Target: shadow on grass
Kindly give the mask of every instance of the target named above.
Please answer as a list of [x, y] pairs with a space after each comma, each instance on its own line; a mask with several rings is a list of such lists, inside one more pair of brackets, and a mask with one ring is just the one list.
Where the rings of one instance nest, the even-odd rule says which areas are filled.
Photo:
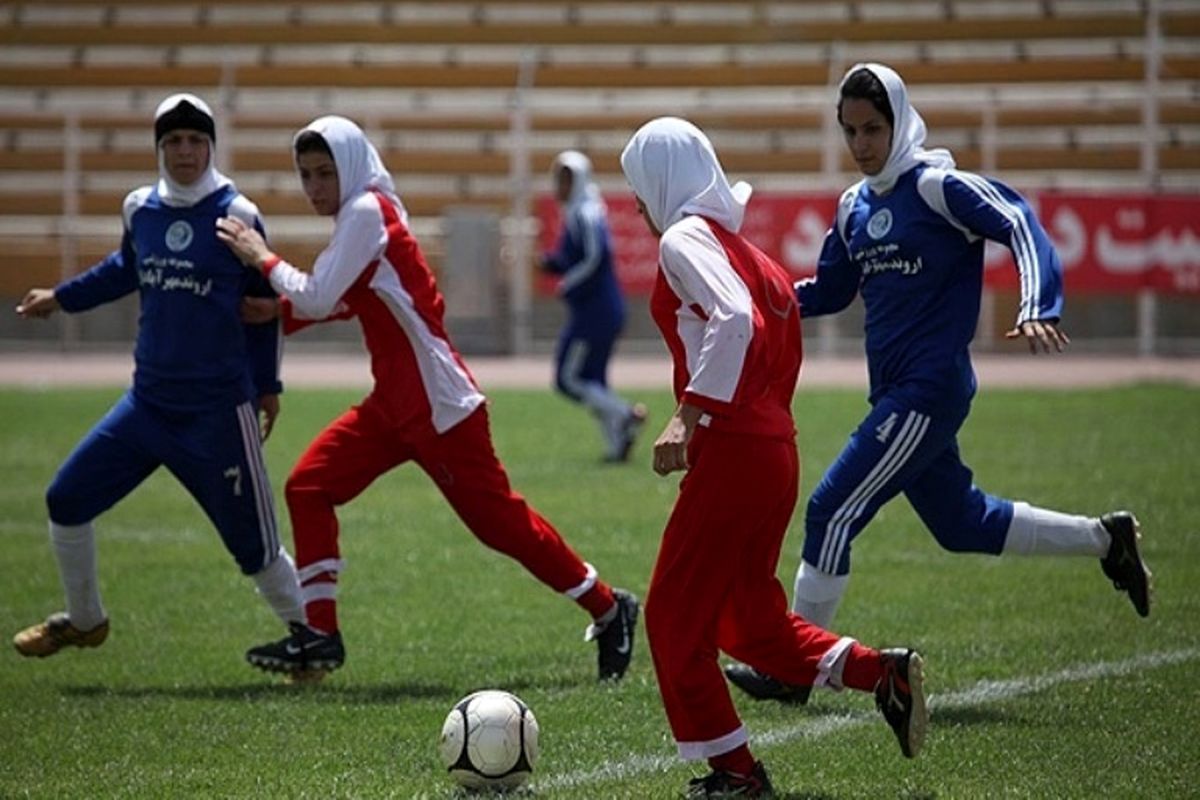
[[290, 685], [282, 682], [252, 683], [229, 685], [195, 685], [116, 687], [98, 685], [66, 686], [60, 690], [63, 695], [74, 698], [119, 699], [140, 700], [157, 698], [179, 700], [200, 700], [275, 701], [281, 699], [300, 697], [314, 701], [368, 705], [375, 704], [393, 704], [404, 700], [439, 699], [451, 703], [473, 691], [501, 686], [507, 691], [576, 689], [591, 685], [595, 682], [581, 676], [558, 676], [547, 679], [501, 681], [494, 685], [460, 686], [414, 681], [356, 685], [338, 684], [334, 678], [317, 684]]
[[281, 683], [261, 683], [220, 686], [152, 686], [132, 688], [118, 688], [103, 686], [68, 686], [61, 689], [64, 695], [73, 698], [120, 699], [139, 700], [159, 698], [174, 700], [201, 700], [272, 701], [289, 698], [303, 698], [318, 702], [365, 704], [391, 704], [405, 700], [441, 698], [449, 702], [458, 697], [458, 690], [445, 685], [413, 682], [354, 686], [330, 684], [316, 685], [289, 685]]
[[1005, 723], [1009, 724], [1025, 722], [1021, 714], [1011, 712], [1001, 708], [991, 706], [953, 707], [944, 708], [935, 706], [930, 712], [930, 727], [934, 729], [950, 725], [980, 725]]
[[[781, 792], [777, 791], [775, 795], [777, 800], [848, 800], [855, 795], [832, 794], [821, 792], [804, 791], [800, 792]], [[938, 796], [933, 792], [915, 792], [905, 790], [895, 796], [896, 800], [934, 800]]]

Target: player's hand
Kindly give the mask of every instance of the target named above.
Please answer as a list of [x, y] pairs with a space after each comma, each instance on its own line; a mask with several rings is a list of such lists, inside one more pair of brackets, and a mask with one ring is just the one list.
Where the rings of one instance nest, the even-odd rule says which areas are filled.
[[260, 269], [273, 254], [258, 231], [233, 216], [216, 219], [217, 237], [230, 248], [244, 265]]
[[240, 307], [240, 315], [243, 322], [247, 324], [260, 324], [270, 322], [279, 316], [280, 306], [278, 298], [269, 297], [261, 297], [243, 296]]
[[1069, 345], [1070, 340], [1066, 333], [1059, 328], [1057, 320], [1035, 320], [1022, 323], [1005, 334], [1008, 340], [1024, 338], [1028, 344], [1031, 353], [1037, 355], [1039, 344], [1043, 352], [1050, 353], [1052, 346], [1056, 352], [1062, 352]]
[[655, 442], [653, 450], [653, 468], [656, 473], [664, 476], [676, 471], [689, 469], [687, 451], [695, 426], [703, 412], [699, 408], [683, 403], [671, 417]]
[[35, 288], [28, 291], [24, 298], [16, 307], [15, 312], [23, 318], [46, 318], [60, 308], [53, 289]]
[[280, 400], [278, 394], [264, 394], [259, 397], [260, 429], [261, 440], [265, 442], [272, 432], [276, 420], [280, 412]]

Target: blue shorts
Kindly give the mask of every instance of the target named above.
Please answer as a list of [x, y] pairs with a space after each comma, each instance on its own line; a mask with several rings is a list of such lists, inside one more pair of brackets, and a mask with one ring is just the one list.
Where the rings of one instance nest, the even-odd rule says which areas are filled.
[[951, 551], [999, 554], [1002, 548], [1013, 513], [1011, 501], [989, 495], [974, 487], [972, 471], [961, 461], [955, 436], [969, 413], [969, 400], [954, 407], [931, 412], [898, 389], [884, 394], [853, 434], [833, 465], [828, 469], [808, 502], [805, 520], [804, 560], [826, 573], [843, 575], [849, 572], [851, 543], [884, 504], [902, 491], [929, 530], [943, 547]]
[[233, 407], [202, 411], [175, 412], [151, 406], [127, 392], [83, 439], [59, 469], [46, 494], [50, 520], [61, 525], [86, 524], [121, 500], [160, 466], [166, 466], [196, 500], [215, 525], [225, 545], [246, 575], [256, 573], [276, 557], [279, 547], [273, 499], [263, 459], [255, 410], [250, 402]]

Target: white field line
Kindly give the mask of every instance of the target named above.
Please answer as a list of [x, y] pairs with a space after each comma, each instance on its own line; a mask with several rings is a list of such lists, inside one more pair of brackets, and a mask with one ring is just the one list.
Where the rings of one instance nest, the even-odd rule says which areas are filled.
[[[999, 681], [984, 680], [964, 690], [931, 696], [928, 701], [932, 712], [945, 708], [969, 708], [987, 705], [1042, 692], [1061, 685], [1110, 678], [1200, 659], [1200, 647], [1180, 650], [1145, 654], [1118, 661], [1106, 661], [1072, 666], [1059, 671], [1036, 676]], [[623, 761], [610, 763], [598, 768], [549, 777], [535, 782], [534, 789], [576, 788], [600, 782], [628, 779], [644, 774], [664, 772], [680, 763], [676, 755], [632, 755]], [[751, 745], [757, 747], [770, 747], [801, 739], [819, 738], [854, 726], [879, 722], [878, 714], [865, 712], [850, 712], [807, 720], [797, 725], [767, 730], [751, 736]]]

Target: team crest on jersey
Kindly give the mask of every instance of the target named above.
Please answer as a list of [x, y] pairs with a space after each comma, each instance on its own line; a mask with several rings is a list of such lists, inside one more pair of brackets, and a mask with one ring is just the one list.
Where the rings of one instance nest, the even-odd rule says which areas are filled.
[[878, 240], [885, 236], [892, 229], [893, 218], [890, 209], [884, 208], [872, 215], [867, 224], [867, 233], [873, 239]]
[[165, 240], [167, 247], [174, 252], [179, 252], [184, 250], [192, 243], [194, 236], [194, 232], [191, 226], [187, 221], [179, 220], [171, 224], [166, 231]]

